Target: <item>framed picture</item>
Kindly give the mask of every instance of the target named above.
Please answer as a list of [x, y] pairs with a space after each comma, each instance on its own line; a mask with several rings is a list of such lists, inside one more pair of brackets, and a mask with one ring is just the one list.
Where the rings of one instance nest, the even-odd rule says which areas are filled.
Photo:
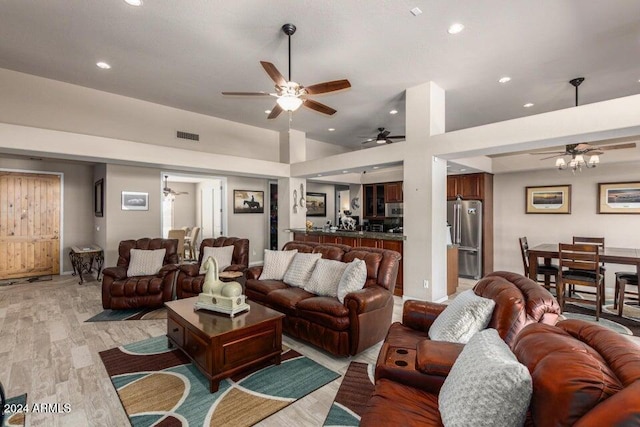
[[602, 214], [640, 214], [640, 182], [621, 182], [617, 183], [599, 183], [599, 196], [598, 209], [597, 213]]
[[556, 186], [526, 187], [526, 214], [571, 214], [571, 185], [561, 185]]
[[234, 190], [234, 214], [241, 213], [264, 213], [264, 191], [236, 190]]
[[306, 216], [317, 216], [321, 217], [326, 216], [326, 193], [306, 192], [306, 207], [307, 211]]
[[99, 179], [94, 185], [94, 213], [96, 217], [103, 217], [104, 190], [104, 183], [103, 179]]
[[148, 193], [144, 192], [136, 192], [122, 191], [122, 210], [126, 210], [147, 211], [149, 208], [148, 197]]

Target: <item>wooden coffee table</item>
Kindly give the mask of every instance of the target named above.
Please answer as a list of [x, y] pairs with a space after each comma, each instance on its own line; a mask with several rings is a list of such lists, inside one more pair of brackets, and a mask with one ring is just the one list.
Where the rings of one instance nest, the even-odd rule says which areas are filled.
[[251, 301], [247, 301], [251, 310], [233, 317], [204, 310], [193, 311], [197, 297], [193, 297], [164, 303], [168, 309], [167, 332], [170, 348], [174, 345], [183, 351], [209, 380], [211, 393], [218, 390], [220, 380], [270, 359], [279, 366], [282, 350], [282, 324], [283, 314]]

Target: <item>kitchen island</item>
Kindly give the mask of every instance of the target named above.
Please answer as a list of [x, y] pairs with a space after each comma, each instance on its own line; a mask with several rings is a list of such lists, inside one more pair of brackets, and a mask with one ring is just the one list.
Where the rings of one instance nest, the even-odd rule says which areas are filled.
[[[323, 243], [336, 244], [343, 244], [354, 247], [361, 246], [393, 250], [403, 254], [403, 241], [407, 238], [399, 233], [359, 231], [337, 230], [335, 232], [318, 229], [311, 230], [301, 229], [287, 229], [286, 231], [294, 233], [294, 240], [299, 241]], [[399, 268], [394, 295], [403, 296], [403, 262], [401, 258]]]

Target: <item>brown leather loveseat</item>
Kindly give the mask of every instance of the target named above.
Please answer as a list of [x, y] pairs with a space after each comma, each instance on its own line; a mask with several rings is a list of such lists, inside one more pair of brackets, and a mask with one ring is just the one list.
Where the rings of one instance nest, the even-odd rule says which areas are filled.
[[[104, 309], [114, 309], [149, 308], [162, 307], [165, 301], [170, 301], [173, 297], [173, 286], [178, 268], [178, 253], [177, 249], [178, 239], [142, 238], [143, 239], [121, 241], [119, 245], [119, 256], [116, 267], [110, 267], [103, 270], [102, 291], [102, 301]], [[129, 266], [131, 249], [153, 250], [166, 248], [162, 269], [155, 275], [127, 277], [127, 271]]]
[[[530, 371], [533, 382], [533, 392], [525, 425], [542, 427], [553, 426], [599, 427], [604, 426], [640, 426], [640, 346], [617, 333], [599, 325], [579, 320], [565, 320], [554, 326], [537, 323], [526, 326], [513, 341], [512, 349], [516, 357]], [[438, 404], [438, 389], [412, 387], [396, 381], [391, 377], [376, 381], [375, 390], [367, 405], [361, 420], [360, 426], [398, 425], [407, 426], [442, 426]]]
[[213, 247], [234, 246], [232, 258], [232, 264], [224, 269], [224, 271], [243, 271], [248, 268], [249, 258], [249, 240], [245, 238], [228, 237], [206, 238], [201, 242], [198, 260], [197, 264], [184, 264], [179, 266], [180, 269], [176, 283], [176, 293], [178, 299], [191, 297], [199, 295], [202, 291], [205, 275], [200, 275], [199, 272], [205, 247]]
[[393, 294], [401, 256], [398, 252], [368, 247], [352, 247], [345, 245], [293, 241], [284, 245], [283, 250], [296, 250], [306, 253], [321, 253], [323, 258], [349, 263], [355, 259], [363, 259], [367, 265], [367, 280], [363, 289], [346, 295], [344, 304], [334, 297], [318, 296], [297, 287], [291, 287], [282, 281], [272, 280], [259, 280], [263, 267], [251, 267], [248, 271], [246, 287], [246, 296], [252, 300], [284, 313], [283, 331], [294, 337], [307, 341], [337, 356], [354, 355], [382, 340], [391, 322], [393, 307]]
[[[463, 348], [463, 344], [429, 340], [428, 332], [435, 319], [447, 306], [443, 304], [410, 300], [404, 303], [402, 323], [397, 322], [391, 325], [378, 358], [375, 375], [376, 379], [385, 378], [393, 378], [406, 384], [422, 388], [440, 389], [453, 363]], [[518, 334], [524, 327], [532, 323], [555, 324], [561, 311], [556, 299], [543, 287], [531, 280], [517, 273], [499, 271], [486, 275], [473, 288], [476, 295], [495, 300], [495, 307], [488, 327], [497, 329], [499, 336], [510, 346]], [[398, 367], [388, 359], [398, 348], [409, 352], [405, 358], [413, 357], [418, 349], [424, 369]]]

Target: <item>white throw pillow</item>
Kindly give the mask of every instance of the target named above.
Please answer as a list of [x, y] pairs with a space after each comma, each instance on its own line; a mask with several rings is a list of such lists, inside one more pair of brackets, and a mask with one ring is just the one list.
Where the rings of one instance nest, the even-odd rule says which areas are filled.
[[264, 254], [264, 266], [261, 274], [258, 280], [283, 280], [285, 274], [294, 257], [298, 252], [298, 250], [278, 251], [269, 250], [265, 249]]
[[338, 261], [324, 259], [320, 258], [317, 262], [310, 279], [308, 283], [304, 286], [304, 290], [319, 296], [326, 296], [337, 297], [338, 286], [346, 268], [350, 264]]
[[519, 362], [495, 329], [487, 329], [474, 335], [456, 360], [439, 393], [438, 403], [443, 424], [448, 427], [486, 426], [497, 427], [523, 426], [532, 395], [532, 380], [528, 369]]
[[361, 259], [355, 259], [350, 263], [348, 263], [338, 285], [337, 296], [340, 302], [344, 304], [344, 299], [347, 294], [361, 289], [364, 287], [367, 277], [367, 269], [366, 262]]
[[127, 272], [127, 277], [152, 275], [156, 275], [162, 267], [164, 258], [166, 253], [166, 249], [161, 249], [153, 250], [131, 249], [130, 252], [130, 260]]
[[203, 252], [202, 263], [200, 267], [199, 274], [200, 275], [206, 274], [206, 272], [203, 268], [206, 261], [210, 256], [214, 258], [218, 264], [218, 271], [221, 272], [226, 268], [231, 265], [234, 248], [233, 244], [228, 246], [216, 247], [204, 247]]
[[317, 261], [321, 258], [322, 254], [320, 253], [296, 253], [284, 276], [284, 282], [292, 286], [303, 288], [309, 281]]
[[445, 309], [435, 320], [431, 326], [428, 333], [430, 339], [440, 341], [444, 341], [460, 343], [466, 344], [475, 333], [486, 328], [490, 321], [495, 304], [494, 300], [481, 297], [477, 295], [470, 289], [459, 294]]

